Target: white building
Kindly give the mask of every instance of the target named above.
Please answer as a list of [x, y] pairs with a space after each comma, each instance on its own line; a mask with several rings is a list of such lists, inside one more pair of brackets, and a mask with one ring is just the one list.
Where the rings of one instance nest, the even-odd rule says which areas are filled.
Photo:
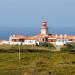
[[48, 29], [47, 22], [44, 20], [42, 23], [41, 32], [38, 34], [34, 36], [17, 36], [13, 35], [9, 37], [9, 41], [2, 41], [0, 44], [7, 44], [14, 45], [18, 44], [27, 45], [34, 45], [38, 44], [38, 46], [40, 42], [49, 43], [51, 43], [55, 45], [63, 45], [67, 43], [74, 42], [75, 42], [75, 36], [69, 35], [65, 35], [67, 34], [63, 35], [62, 34], [60, 35], [54, 34], [50, 34], [48, 33]]

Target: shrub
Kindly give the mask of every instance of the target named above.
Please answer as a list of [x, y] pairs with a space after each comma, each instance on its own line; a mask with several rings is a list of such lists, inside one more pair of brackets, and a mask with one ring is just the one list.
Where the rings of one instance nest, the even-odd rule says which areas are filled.
[[48, 45], [49, 48], [54, 48], [54, 45], [50, 43]]
[[48, 47], [48, 44], [47, 43], [43, 43], [41, 42], [40, 41], [39, 46]]
[[65, 44], [62, 48], [61, 46], [61, 51], [68, 52], [75, 52], [75, 43], [69, 43]]
[[51, 48], [54, 48], [54, 45], [50, 43], [40, 43], [39, 47], [40, 46]]

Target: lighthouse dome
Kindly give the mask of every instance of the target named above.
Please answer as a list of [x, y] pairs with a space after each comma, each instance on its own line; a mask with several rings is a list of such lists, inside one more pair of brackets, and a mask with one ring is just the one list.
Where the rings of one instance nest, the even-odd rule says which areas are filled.
[[42, 25], [44, 27], [48, 26], [47, 25], [47, 24], [46, 20], [43, 20]]

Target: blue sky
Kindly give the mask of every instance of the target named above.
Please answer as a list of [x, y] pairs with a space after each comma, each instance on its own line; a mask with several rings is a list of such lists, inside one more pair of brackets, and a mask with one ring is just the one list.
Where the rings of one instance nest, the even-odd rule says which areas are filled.
[[9, 36], [11, 32], [12, 33], [18, 32], [24, 35], [34, 35], [40, 32], [40, 27], [43, 19], [46, 19], [47, 21], [47, 22], [49, 29], [49, 33], [66, 34], [64, 33], [74, 35], [75, 33], [75, 0], [0, 0], [0, 38]]

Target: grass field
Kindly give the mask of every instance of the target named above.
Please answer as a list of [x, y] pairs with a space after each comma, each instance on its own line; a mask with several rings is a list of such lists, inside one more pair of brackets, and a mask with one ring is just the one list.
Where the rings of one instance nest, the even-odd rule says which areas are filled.
[[0, 53], [14, 53], [18, 52], [20, 46], [21, 52], [35, 52], [39, 51], [37, 52], [41, 51], [40, 52], [44, 51], [48, 52], [47, 51], [55, 50], [55, 48], [46, 47], [40, 46], [33, 46], [35, 45], [30, 46], [26, 46], [20, 45], [21, 46], [17, 45], [0, 45]]
[[26, 53], [21, 53], [21, 60], [18, 60], [18, 53], [0, 53], [0, 75], [75, 75], [75, 54], [68, 53], [56, 52], [24, 52]]

